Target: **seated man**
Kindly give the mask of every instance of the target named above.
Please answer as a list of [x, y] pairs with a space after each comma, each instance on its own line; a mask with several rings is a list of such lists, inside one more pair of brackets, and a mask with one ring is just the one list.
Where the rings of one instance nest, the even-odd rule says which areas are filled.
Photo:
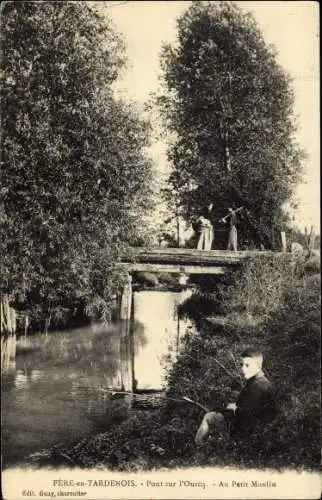
[[202, 442], [209, 434], [211, 430], [228, 435], [246, 435], [252, 432], [255, 426], [260, 423], [264, 424], [274, 419], [277, 413], [273, 387], [262, 371], [263, 354], [255, 349], [248, 349], [242, 353], [242, 371], [246, 381], [245, 385], [241, 391], [235, 403], [229, 403], [222, 412], [216, 412], [214, 411], [206, 413], [198, 430], [195, 439], [197, 444]]

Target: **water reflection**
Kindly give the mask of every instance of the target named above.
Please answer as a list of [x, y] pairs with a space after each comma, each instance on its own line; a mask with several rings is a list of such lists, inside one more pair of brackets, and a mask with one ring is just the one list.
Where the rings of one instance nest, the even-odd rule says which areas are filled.
[[8, 372], [2, 376], [2, 422], [3, 430], [2, 449], [4, 466], [19, 462], [31, 453], [50, 447], [58, 443], [82, 438], [87, 435], [109, 427], [112, 422], [125, 418], [128, 405], [127, 400], [113, 401], [110, 394], [103, 391], [106, 387], [121, 389], [126, 375], [130, 377], [133, 383], [136, 378], [139, 389], [161, 389], [164, 385], [164, 371], [170, 359], [174, 359], [179, 349], [180, 339], [188, 324], [183, 320], [179, 320], [177, 311], [178, 305], [191, 293], [187, 291], [178, 293], [168, 292], [134, 292], [134, 319], [129, 337], [122, 338], [122, 324], [107, 327], [102, 324], [70, 331], [53, 333], [47, 336], [36, 336], [30, 339], [31, 347], [39, 346], [29, 352], [24, 350], [21, 355], [17, 356], [15, 366]]
[[[134, 295], [134, 315], [144, 330], [144, 334], [147, 340], [143, 348], [135, 344], [134, 369], [137, 389], [150, 390], [159, 390], [165, 387], [165, 372], [168, 362], [173, 362], [179, 351], [180, 339], [185, 332], [188, 325], [188, 320], [180, 319], [178, 313], [178, 307], [185, 299], [191, 295], [192, 291], [188, 289], [181, 292], [146, 291], [136, 292]], [[139, 333], [134, 328], [134, 340]]]
[[14, 384], [17, 389], [23, 389], [27, 387], [33, 381], [40, 379], [44, 377], [44, 371], [38, 370], [33, 370], [30, 368], [22, 370], [20, 369], [19, 368], [16, 372], [14, 383]]

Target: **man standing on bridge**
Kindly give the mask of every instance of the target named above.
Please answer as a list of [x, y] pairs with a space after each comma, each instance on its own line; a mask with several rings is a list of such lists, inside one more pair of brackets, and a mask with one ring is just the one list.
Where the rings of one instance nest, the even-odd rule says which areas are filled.
[[207, 209], [203, 210], [200, 216], [197, 220], [198, 227], [199, 237], [197, 245], [197, 249], [202, 250], [211, 250], [213, 242], [214, 237], [214, 233], [212, 223], [210, 219], [211, 214], [213, 206], [212, 203], [208, 205]]
[[213, 230], [212, 226], [211, 221], [207, 219], [203, 216], [200, 216], [197, 220], [198, 227], [199, 233], [199, 237], [197, 245], [197, 249], [200, 250], [211, 250], [211, 248], [213, 240]]
[[237, 217], [236, 213], [242, 210], [244, 208], [242, 207], [237, 208], [239, 209], [233, 210], [230, 206], [228, 209], [229, 214], [221, 219], [220, 220], [220, 221], [226, 223], [228, 219], [229, 221], [230, 226], [229, 235], [227, 249], [228, 250], [230, 250], [237, 251], [237, 227], [236, 229], [237, 221]]

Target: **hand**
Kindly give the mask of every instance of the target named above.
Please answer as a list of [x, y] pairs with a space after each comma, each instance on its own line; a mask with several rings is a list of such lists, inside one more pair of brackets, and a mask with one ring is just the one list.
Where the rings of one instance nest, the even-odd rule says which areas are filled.
[[233, 410], [235, 412], [237, 408], [237, 404], [235, 403], [229, 403], [226, 408], [230, 410]]

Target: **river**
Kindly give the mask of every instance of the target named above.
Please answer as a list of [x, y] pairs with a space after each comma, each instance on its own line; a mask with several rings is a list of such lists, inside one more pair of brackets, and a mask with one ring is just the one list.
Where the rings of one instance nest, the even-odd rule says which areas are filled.
[[[109, 326], [95, 325], [73, 330], [31, 337], [30, 341], [34, 349], [18, 354], [11, 371], [2, 375], [2, 454], [4, 467], [18, 464], [31, 454], [58, 444], [74, 441], [108, 428], [111, 422], [118, 418], [124, 418], [124, 406], [115, 404], [105, 392], [106, 388], [121, 388], [122, 368], [120, 337], [120, 325], [114, 324]], [[137, 388], [141, 390], [159, 390], [165, 388], [165, 377], [167, 368], [173, 363], [180, 349], [180, 339], [190, 325], [188, 320], [178, 318], [178, 306], [191, 294], [191, 290], [186, 289], [180, 292], [160, 291], [146, 291], [134, 292], [133, 353], [130, 361]]]

